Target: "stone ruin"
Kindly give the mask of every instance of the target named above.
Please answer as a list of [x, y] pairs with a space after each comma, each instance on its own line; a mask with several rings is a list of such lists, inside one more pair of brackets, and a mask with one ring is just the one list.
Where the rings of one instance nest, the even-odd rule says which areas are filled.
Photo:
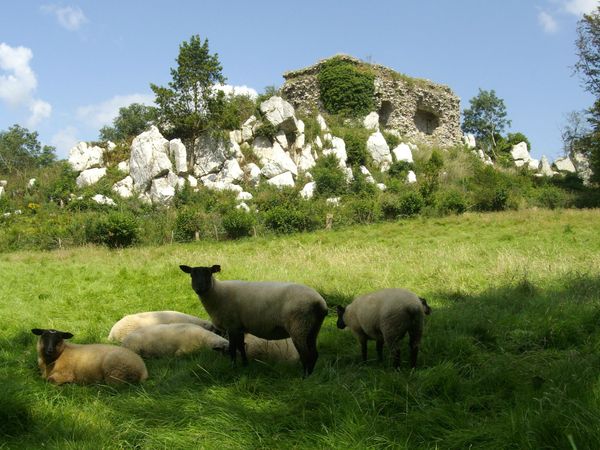
[[[381, 65], [369, 65], [375, 75], [375, 104], [381, 129], [394, 130], [410, 140], [427, 144], [448, 147], [462, 143], [462, 135], [460, 124], [460, 99], [446, 86], [434, 83], [428, 80], [408, 77]], [[305, 112], [324, 111], [321, 101], [317, 76], [323, 64], [332, 58], [328, 58], [306, 68], [284, 73], [285, 82], [282, 88], [282, 95], [296, 110]], [[338, 55], [333, 58], [339, 58], [352, 64], [361, 65], [368, 64], [353, 57], [345, 55]]]

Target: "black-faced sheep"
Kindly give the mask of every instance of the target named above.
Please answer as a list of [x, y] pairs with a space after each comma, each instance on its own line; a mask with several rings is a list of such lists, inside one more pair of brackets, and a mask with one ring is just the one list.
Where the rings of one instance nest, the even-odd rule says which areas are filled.
[[125, 337], [130, 333], [140, 328], [151, 325], [177, 323], [189, 323], [197, 325], [215, 333], [219, 334], [217, 328], [209, 321], [187, 314], [175, 311], [151, 311], [127, 315], [114, 324], [109, 334], [108, 339], [112, 341], [122, 342]]
[[318, 356], [316, 340], [323, 321], [327, 313], [327, 306], [322, 297], [312, 288], [300, 284], [269, 282], [217, 281], [213, 275], [220, 271], [220, 266], [204, 267], [192, 267], [181, 265], [181, 270], [191, 275], [192, 286], [215, 325], [228, 333], [230, 357], [235, 364], [236, 350], [240, 352], [243, 363], [248, 364], [244, 343], [244, 333], [250, 333], [260, 338], [272, 340], [290, 337], [299, 353], [305, 376], [312, 373]]
[[128, 349], [112, 345], [94, 344], [83, 345], [64, 342], [74, 336], [70, 333], [49, 329], [36, 329], [30, 331], [39, 337], [37, 345], [38, 363], [43, 378], [58, 385], [66, 383], [78, 383], [85, 384], [103, 382], [112, 384], [141, 382], [147, 379], [148, 373], [145, 365], [141, 357]]
[[382, 360], [384, 343], [389, 347], [392, 353], [395, 367], [400, 365], [400, 352], [399, 345], [402, 338], [408, 331], [411, 367], [415, 367], [424, 324], [424, 316], [431, 313], [431, 309], [427, 304], [426, 300], [405, 289], [385, 289], [357, 297], [348, 307], [337, 306], [338, 319], [337, 324], [338, 328], [342, 329], [348, 326], [360, 342], [363, 361], [367, 360], [367, 340], [375, 340], [379, 360]]
[[144, 357], [167, 356], [171, 355], [179, 356], [195, 352], [201, 349], [210, 349], [224, 353], [228, 350], [229, 344], [228, 340], [198, 325], [190, 323], [172, 323], [151, 325], [140, 328], [128, 334], [122, 341], [123, 346]]

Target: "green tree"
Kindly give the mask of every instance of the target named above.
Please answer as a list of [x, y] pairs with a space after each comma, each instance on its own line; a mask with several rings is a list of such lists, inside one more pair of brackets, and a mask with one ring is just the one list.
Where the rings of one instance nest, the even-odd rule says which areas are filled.
[[55, 153], [55, 148], [47, 145], [42, 146], [38, 139], [38, 133], [15, 124], [6, 131], [0, 132], [0, 173], [19, 173], [28, 169], [47, 166], [54, 162], [56, 158]]
[[225, 78], [222, 74], [222, 69], [217, 53], [210, 55], [207, 38], [203, 43], [197, 34], [190, 38], [189, 42], [185, 41], [180, 45], [177, 60], [177, 68], [171, 70], [172, 81], [168, 83], [168, 88], [151, 84], [151, 88], [155, 95], [155, 102], [158, 108], [158, 121], [167, 137], [180, 137], [187, 146], [191, 147], [197, 138], [205, 131], [211, 129], [215, 122], [215, 111], [221, 111], [224, 95], [222, 91], [217, 91], [213, 88], [216, 83], [225, 83]]
[[462, 130], [466, 133], [473, 133], [479, 141], [496, 160], [496, 150], [498, 139], [504, 131], [507, 126], [510, 126], [511, 121], [506, 118], [507, 114], [504, 102], [501, 98], [497, 97], [494, 90], [488, 91], [480, 89], [478, 95], [474, 97], [470, 100], [470, 108], [463, 110], [463, 119]]
[[150, 125], [155, 122], [157, 113], [156, 108], [138, 103], [134, 103], [130, 105], [119, 109], [118, 116], [114, 118], [112, 126], [105, 126], [101, 128], [99, 136], [101, 140], [117, 142], [129, 140], [148, 129]]

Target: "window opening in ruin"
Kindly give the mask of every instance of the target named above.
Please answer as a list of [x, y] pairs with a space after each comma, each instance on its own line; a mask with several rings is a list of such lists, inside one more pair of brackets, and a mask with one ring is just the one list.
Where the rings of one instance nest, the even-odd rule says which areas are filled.
[[437, 127], [439, 126], [439, 119], [437, 115], [429, 111], [417, 109], [416, 113], [414, 117], [415, 124], [417, 129], [427, 135], [432, 135]]
[[394, 109], [392, 103], [389, 101], [382, 101], [381, 106], [379, 110], [379, 122], [381, 126], [385, 127], [387, 126], [392, 113]]

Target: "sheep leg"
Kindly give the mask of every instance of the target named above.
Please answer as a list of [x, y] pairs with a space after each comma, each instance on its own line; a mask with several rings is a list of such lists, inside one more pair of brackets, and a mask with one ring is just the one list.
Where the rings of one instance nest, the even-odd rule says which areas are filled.
[[[230, 357], [233, 365], [235, 366], [236, 364], [236, 356], [238, 346], [237, 341], [239, 339], [239, 335], [235, 333], [231, 332], [229, 332], [229, 346], [228, 348]], [[242, 335], [242, 342], [243, 340], [243, 333]]]
[[292, 341], [298, 352], [303, 368], [303, 377], [305, 378], [313, 372], [318, 356], [318, 352], [316, 343], [317, 341], [317, 336], [321, 325], [320, 323], [308, 331], [308, 333], [302, 333], [292, 334], [291, 337]]
[[411, 367], [414, 368], [416, 367], [417, 358], [419, 350], [419, 346], [421, 338], [421, 331], [419, 330], [409, 334], [409, 341], [410, 353]]
[[244, 340], [244, 334], [242, 333], [237, 341], [237, 346], [241, 356], [243, 366], [247, 366], [248, 365], [248, 361], [246, 351]]
[[378, 339], [376, 342], [376, 348], [378, 356], [378, 360], [380, 363], [383, 359], [383, 349], [384, 343], [383, 339]]

